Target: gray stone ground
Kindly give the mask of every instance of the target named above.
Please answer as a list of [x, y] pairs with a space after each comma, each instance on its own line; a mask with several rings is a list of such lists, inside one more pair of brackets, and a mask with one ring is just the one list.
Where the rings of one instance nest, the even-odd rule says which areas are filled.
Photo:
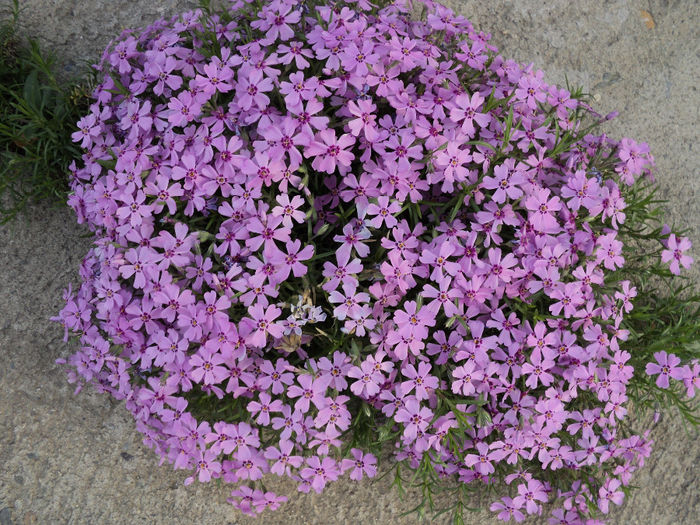
[[[77, 282], [77, 267], [89, 244], [68, 209], [52, 210], [36, 206], [15, 224], [0, 228], [0, 468], [0, 524], [190, 524], [219, 525], [255, 522], [236, 513], [226, 502], [227, 490], [214, 484], [182, 486], [185, 474], [157, 464], [153, 453], [143, 446], [124, 407], [88, 390], [75, 397], [54, 360], [71, 352], [58, 327], [46, 320], [60, 310], [62, 289], [70, 282]], [[617, 138], [624, 134], [649, 143], [658, 163], [657, 175], [663, 196], [669, 200], [669, 219], [691, 228], [696, 245], [700, 246], [699, 193], [697, 140], [700, 3], [692, 0], [519, 1], [493, 0], [486, 2], [470, 0], [449, 2], [482, 29], [491, 33], [505, 57], [534, 62], [552, 81], [563, 82], [565, 76], [599, 96], [600, 112], [619, 110], [622, 115], [606, 129]], [[145, 25], [158, 17], [191, 6], [191, 2], [172, 0], [127, 1], [123, 0], [19, 0], [25, 10], [21, 18], [28, 34], [38, 36], [61, 56], [66, 72], [74, 71], [80, 59], [92, 59], [121, 28]], [[696, 524], [700, 506], [697, 463], [700, 456], [698, 433], [686, 433], [678, 422], [662, 420], [651, 433], [656, 442], [653, 457], [633, 481], [641, 487], [609, 521], [621, 524]], [[346, 523], [409, 524], [417, 520], [398, 516], [413, 505], [399, 502], [387, 483], [334, 483], [321, 496], [296, 495], [290, 485], [271, 481], [270, 486], [292, 496], [292, 501], [275, 514], [266, 514], [256, 523], [325, 524]], [[469, 515], [469, 524], [494, 522], [490, 513]], [[647, 28], [641, 10], [651, 13], [656, 27]], [[700, 262], [700, 250], [695, 247], [693, 256]]]

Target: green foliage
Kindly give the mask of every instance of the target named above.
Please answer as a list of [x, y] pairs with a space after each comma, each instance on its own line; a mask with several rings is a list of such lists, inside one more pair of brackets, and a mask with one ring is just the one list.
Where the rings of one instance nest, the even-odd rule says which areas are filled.
[[13, 219], [29, 202], [44, 201], [56, 204], [65, 202], [68, 189], [68, 167], [73, 160], [80, 158], [80, 148], [72, 142], [71, 135], [76, 130], [75, 123], [88, 109], [91, 80], [87, 75], [79, 80], [59, 81], [54, 70], [55, 57], [42, 51], [35, 40], [23, 41], [18, 34], [19, 0], [14, 0], [0, 15], [0, 224]]
[[[649, 409], [660, 410], [675, 408], [686, 421], [696, 427], [700, 424], [700, 403], [695, 399], [686, 399], [684, 386], [679, 381], [672, 381], [669, 389], [662, 389], [655, 384], [656, 377], [647, 375], [644, 371], [646, 363], [655, 362], [654, 353], [662, 351], [679, 356], [684, 364], [700, 358], [700, 292], [694, 284], [691, 277], [672, 275], [666, 263], [661, 262], [660, 255], [662, 250], [663, 200], [656, 199], [656, 190], [650, 185], [642, 188], [630, 188], [625, 195], [627, 219], [620, 229], [620, 238], [624, 241], [626, 265], [618, 271], [620, 279], [628, 279], [637, 289], [637, 296], [634, 301], [634, 309], [625, 316], [622, 328], [630, 332], [624, 347], [631, 355], [629, 364], [635, 367], [635, 373], [628, 387], [628, 394], [634, 407], [644, 412]], [[678, 235], [685, 235], [685, 231], [673, 230]]]

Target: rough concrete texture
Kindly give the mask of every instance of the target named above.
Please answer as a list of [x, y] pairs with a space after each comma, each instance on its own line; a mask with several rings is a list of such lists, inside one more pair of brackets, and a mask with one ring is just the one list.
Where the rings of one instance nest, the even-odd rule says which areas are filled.
[[[190, 524], [271, 523], [310, 524], [359, 523], [384, 524], [417, 523], [416, 517], [398, 517], [412, 507], [413, 497], [401, 504], [387, 481], [333, 484], [321, 495], [296, 495], [291, 485], [271, 480], [270, 486], [293, 498], [278, 513], [267, 513], [257, 520], [242, 517], [226, 503], [227, 489], [214, 484], [182, 486], [186, 473], [172, 471], [168, 465], [158, 466], [154, 454], [143, 445], [124, 407], [88, 390], [75, 397], [55, 359], [71, 353], [58, 326], [46, 320], [61, 308], [61, 291], [70, 282], [76, 283], [79, 263], [89, 244], [69, 209], [51, 210], [37, 205], [16, 223], [0, 228], [0, 442], [0, 524]], [[615, 137], [626, 135], [648, 142], [658, 162], [657, 176], [663, 196], [668, 199], [669, 220], [691, 228], [696, 245], [700, 246], [699, 182], [697, 144], [700, 3], [689, 0], [521, 1], [495, 0], [486, 1], [450, 1], [454, 9], [470, 18], [477, 27], [493, 34], [493, 40], [505, 56], [528, 62], [545, 71], [548, 80], [564, 83], [564, 77], [600, 96], [597, 107], [604, 113], [617, 108], [622, 114], [606, 128]], [[59, 54], [62, 66], [70, 73], [82, 59], [94, 60], [105, 44], [123, 28], [141, 25], [191, 6], [192, 2], [173, 0], [19, 0], [24, 10], [21, 19], [28, 35], [37, 36]], [[667, 416], [652, 431], [656, 446], [648, 465], [633, 480], [641, 488], [610, 517], [611, 524], [696, 524], [700, 508], [697, 462], [700, 457], [700, 443], [695, 432], [686, 433], [679, 422]], [[468, 515], [468, 523], [494, 523], [490, 513]], [[700, 263], [700, 249], [692, 254]], [[692, 275], [698, 282], [697, 266]]]

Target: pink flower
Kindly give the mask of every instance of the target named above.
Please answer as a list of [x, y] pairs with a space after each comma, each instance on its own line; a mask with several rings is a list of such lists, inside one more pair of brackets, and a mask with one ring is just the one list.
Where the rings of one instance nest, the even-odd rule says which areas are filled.
[[268, 334], [275, 338], [280, 338], [283, 334], [283, 328], [278, 324], [273, 321], [282, 314], [281, 309], [274, 305], [270, 305], [266, 309], [259, 303], [255, 303], [248, 311], [251, 317], [244, 317], [241, 321], [241, 325], [247, 328], [250, 332], [245, 340], [246, 344], [256, 347], [261, 348], [265, 347]]
[[484, 378], [484, 374], [482, 370], [477, 369], [477, 365], [474, 360], [469, 360], [468, 362], [461, 366], [456, 367], [452, 373], [454, 378], [451, 388], [453, 393], [465, 396], [472, 396], [475, 392], [479, 382]]
[[372, 113], [376, 110], [376, 105], [370, 100], [361, 99], [356, 102], [351, 100], [348, 103], [348, 109], [351, 115], [358, 117], [349, 121], [348, 124], [352, 135], [356, 137], [362, 132], [367, 140], [371, 142], [377, 139], [379, 135], [376, 125], [376, 115]]
[[661, 258], [662, 262], [667, 263], [670, 261], [670, 270], [673, 274], [678, 275], [680, 274], [680, 265], [687, 269], [693, 262], [693, 258], [682, 253], [688, 251], [691, 247], [691, 243], [689, 239], [685, 237], [680, 239], [680, 241], [676, 238], [675, 234], [671, 234], [668, 239], [665, 250], [662, 251]]
[[94, 138], [98, 137], [100, 133], [100, 128], [96, 122], [96, 118], [94, 114], [88, 114], [80, 119], [77, 124], [78, 130], [71, 135], [73, 141], [76, 142], [81, 141], [80, 148], [87, 148], [91, 146]]
[[519, 186], [525, 182], [525, 179], [520, 171], [512, 171], [512, 168], [505, 163], [494, 167], [494, 177], [485, 177], [482, 184], [483, 188], [488, 189], [495, 190], [492, 196], [493, 201], [500, 204], [506, 201], [506, 198], [517, 199], [524, 194]]
[[503, 521], [508, 521], [513, 518], [517, 523], [524, 521], [525, 516], [519, 509], [523, 505], [516, 506], [513, 500], [509, 497], [503, 497], [502, 499], [491, 504], [489, 508], [492, 512], [498, 512], [498, 518]]
[[271, 212], [273, 216], [281, 216], [283, 225], [288, 228], [293, 228], [293, 220], [299, 223], [304, 221], [306, 214], [298, 209], [304, 202], [304, 200], [301, 196], [295, 195], [290, 202], [288, 194], [277, 195], [276, 200], [279, 205], [273, 208]]
[[336, 461], [327, 456], [321, 459], [317, 456], [313, 456], [307, 459], [307, 463], [308, 467], [301, 469], [300, 475], [310, 481], [312, 487], [318, 494], [322, 491], [328, 481], [333, 481], [337, 479], [340, 473]]
[[608, 479], [604, 485], [604, 486], [599, 489], [599, 494], [600, 498], [598, 501], [598, 506], [605, 515], [609, 512], [609, 503], [612, 502], [619, 506], [621, 505], [624, 499], [624, 492], [617, 489], [622, 485], [619, 479]]
[[377, 472], [376, 463], [377, 461], [375, 456], [369, 453], [365, 453], [358, 449], [352, 447], [351, 452], [354, 459], [343, 459], [341, 462], [341, 472], [344, 472], [350, 469], [353, 469], [350, 475], [350, 479], [357, 481], [361, 480], [365, 474], [369, 478], [374, 477]]
[[404, 423], [404, 431], [403, 435], [410, 441], [415, 440], [419, 431], [425, 431], [433, 416], [433, 412], [426, 407], [421, 407], [419, 401], [414, 397], [408, 397], [405, 401], [405, 406], [397, 411], [394, 420], [400, 423]]
[[367, 206], [366, 213], [371, 216], [376, 216], [367, 223], [374, 228], [381, 228], [382, 224], [385, 223], [387, 228], [393, 228], [398, 222], [394, 215], [402, 209], [398, 202], [393, 201], [389, 205], [389, 197], [385, 196], [380, 196], [377, 200], [377, 204], [371, 203]]
[[545, 188], [541, 188], [534, 191], [525, 201], [525, 206], [530, 212], [529, 218], [536, 230], [545, 233], [557, 233], [560, 229], [559, 222], [554, 214], [561, 209], [561, 204], [559, 198], [555, 196], [550, 199], [550, 190]]
[[649, 375], [659, 374], [656, 380], [656, 385], [661, 388], [665, 389], [669, 387], [669, 377], [678, 380], [682, 380], [684, 371], [678, 366], [681, 362], [680, 358], [673, 354], [668, 354], [664, 351], [654, 353], [654, 357], [657, 363], [647, 363], [645, 371]]
[[[197, 458], [195, 462], [196, 471], [198, 472], [198, 478], [200, 482], [208, 482], [214, 477], [219, 477], [221, 470], [221, 462], [214, 461], [218, 455], [211, 450], [203, 450], [198, 448], [196, 454]], [[185, 480], [184, 484], [188, 485], [192, 483], [194, 478], [190, 477]]]
[[419, 305], [414, 301], [408, 301], [404, 303], [404, 309], [395, 311], [394, 320], [397, 323], [398, 333], [402, 335], [412, 335], [418, 338], [422, 339], [426, 337], [428, 333], [427, 327], [435, 325], [435, 320], [431, 311]]
[[190, 362], [193, 368], [189, 376], [195, 381], [207, 385], [216, 384], [222, 382], [228, 375], [228, 371], [225, 366], [221, 366], [225, 361], [220, 353], [203, 348], [196, 354], [190, 357]]
[[305, 149], [305, 153], [310, 157], [315, 157], [312, 163], [312, 167], [317, 170], [332, 174], [336, 169], [337, 165], [347, 168], [355, 157], [354, 154], [346, 150], [356, 142], [352, 135], [345, 134], [337, 138], [333, 129], [327, 129], [317, 133], [316, 138]]
[[464, 165], [471, 161], [471, 156], [468, 150], [460, 149], [459, 144], [455, 142], [448, 142], [446, 150], [439, 151], [435, 159], [435, 165], [443, 169], [443, 174], [444, 180], [442, 190], [448, 192], [452, 192], [454, 188], [454, 182], [462, 183], [467, 180], [469, 172]]
[[293, 6], [281, 1], [275, 1], [266, 6], [260, 13], [260, 18], [250, 23], [251, 27], [267, 32], [263, 41], [265, 45], [274, 43], [278, 38], [283, 41], [288, 40], [294, 36], [294, 31], [290, 25], [296, 24], [301, 18], [301, 12], [297, 10], [292, 11]]
[[274, 412], [279, 412], [283, 405], [282, 401], [278, 399], [272, 400], [269, 394], [263, 392], [259, 394], [259, 401], [252, 401], [248, 404], [247, 408], [251, 415], [257, 414], [256, 423], [264, 425], [269, 425], [270, 421], [270, 414]]
[[542, 351], [536, 347], [531, 356], [530, 361], [523, 364], [522, 368], [523, 374], [528, 374], [528, 378], [526, 381], [526, 385], [531, 388], [536, 388], [539, 382], [546, 386], [550, 385], [554, 380], [554, 376], [548, 372], [554, 365], [553, 356], [546, 348]]
[[615, 239], [616, 235], [615, 232], [601, 236], [597, 241], [598, 249], [596, 253], [596, 262], [598, 263], [603, 262], [605, 268], [613, 270], [617, 267], [623, 267], [625, 259], [621, 256], [623, 244]]
[[336, 289], [339, 284], [351, 284], [355, 286], [359, 284], [354, 275], [362, 271], [363, 267], [358, 257], [349, 262], [349, 254], [345, 250], [342, 255], [336, 252], [337, 260], [337, 266], [330, 262], [325, 262], [323, 268], [323, 276], [331, 279], [322, 286], [325, 291], [330, 292]]
[[482, 442], [480, 442], [475, 445], [479, 454], [467, 454], [464, 460], [464, 464], [468, 467], [473, 467], [478, 472], [484, 475], [487, 475], [494, 472], [495, 469], [491, 461], [494, 459], [495, 453], [493, 452], [489, 452], [489, 444]]
[[491, 115], [478, 112], [485, 100], [481, 94], [477, 92], [472, 95], [471, 100], [466, 94], [462, 94], [456, 97], [454, 106], [450, 114], [450, 119], [461, 125], [461, 131], [469, 137], [473, 137], [475, 133], [474, 121], [483, 129], [491, 122]]
[[341, 247], [336, 252], [339, 257], [349, 257], [352, 249], [354, 249], [359, 257], [365, 257], [369, 254], [370, 250], [369, 246], [361, 241], [371, 238], [371, 235], [368, 229], [363, 227], [358, 230], [351, 224], [348, 224], [343, 227], [343, 234], [334, 236], [333, 241], [342, 243]]
[[295, 409], [305, 413], [309, 410], [311, 402], [318, 408], [323, 408], [325, 401], [325, 394], [331, 381], [331, 377], [325, 376], [314, 378], [309, 374], [299, 374], [296, 379], [300, 386], [294, 385], [289, 386], [287, 390], [287, 394], [289, 398], [299, 398], [295, 404]]
[[294, 448], [294, 442], [282, 438], [279, 443], [279, 449], [271, 446], [266, 449], [264, 454], [266, 459], [271, 461], [275, 461], [270, 470], [273, 473], [279, 476], [291, 474], [291, 468], [299, 468], [303, 462], [303, 457], [292, 455]]
[[355, 366], [350, 369], [346, 375], [350, 378], [358, 379], [350, 385], [351, 391], [356, 395], [368, 398], [373, 396], [380, 392], [381, 389], [379, 385], [384, 382], [384, 376], [380, 373], [374, 370], [372, 362], [367, 361], [363, 361], [359, 367]]
[[401, 371], [402, 375], [408, 380], [401, 383], [402, 390], [404, 394], [408, 394], [415, 389], [415, 395], [417, 400], [429, 399], [429, 389], [434, 390], [438, 388], [439, 384], [438, 378], [430, 375], [431, 365], [421, 361], [418, 365], [418, 370], [411, 364], [404, 366]]
[[518, 484], [518, 496], [513, 499], [513, 504], [519, 508], [525, 505], [528, 514], [532, 514], [538, 511], [540, 507], [536, 502], [538, 501], [545, 502], [548, 500], [544, 485], [538, 480], [533, 479], [524, 484]]
[[272, 90], [274, 86], [272, 79], [268, 77], [264, 77], [263, 73], [257, 69], [249, 70], [247, 78], [242, 78], [239, 82], [236, 89], [237, 97], [237, 101], [243, 110], [248, 110], [254, 107], [263, 108], [269, 104], [270, 100], [265, 93]]

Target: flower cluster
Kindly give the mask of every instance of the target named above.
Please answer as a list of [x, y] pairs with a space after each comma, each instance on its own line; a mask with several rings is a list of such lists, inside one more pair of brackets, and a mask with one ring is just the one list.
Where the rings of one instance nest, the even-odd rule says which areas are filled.
[[[79, 337], [80, 349], [66, 361], [71, 381], [87, 382], [125, 402], [148, 446], [176, 468], [193, 471], [185, 483], [219, 478], [238, 485], [230, 500], [246, 514], [277, 508], [286, 498], [256, 488], [255, 483], [269, 473], [296, 479], [300, 491], [318, 491], [347, 472], [352, 480], [375, 476], [381, 444], [395, 445], [394, 461], [432, 469], [436, 479], [479, 484], [507, 483], [507, 495], [491, 505], [500, 518], [520, 520], [558, 497], [563, 505], [552, 514], [557, 523], [581, 523], [589, 514], [591, 501], [603, 513], [621, 501], [631, 474], [650, 453], [651, 440], [620, 428], [628, 406], [627, 385], [637, 376], [625, 321], [636, 299], [634, 280], [623, 278], [627, 252], [623, 232], [630, 193], [654, 164], [645, 145], [589, 133], [586, 121], [604, 122], [576, 93], [545, 83], [542, 72], [501, 57], [483, 33], [445, 7], [426, 0], [427, 18], [415, 21], [402, 1], [380, 8], [368, 1], [236, 0], [221, 14], [195, 11], [152, 25], [141, 33], [125, 32], [104, 54], [91, 112], [79, 122], [74, 138], [84, 149], [81, 167], [74, 165], [70, 205], [96, 238], [81, 267], [79, 291], [68, 290], [58, 321]], [[671, 380], [683, 383], [690, 396], [698, 386], [700, 366], [661, 351], [645, 370], [665, 389]], [[688, 240], [665, 232], [663, 258], [674, 273], [689, 265]]]

